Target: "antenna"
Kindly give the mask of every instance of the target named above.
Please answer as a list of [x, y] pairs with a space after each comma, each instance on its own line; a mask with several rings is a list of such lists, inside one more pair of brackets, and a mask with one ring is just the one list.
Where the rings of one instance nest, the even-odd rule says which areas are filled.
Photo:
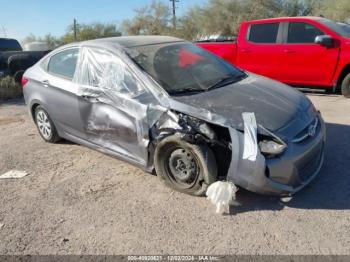
[[180, 2], [180, 0], [170, 0], [168, 1], [172, 2], [173, 16], [173, 26], [175, 30], [176, 28], [176, 3]]

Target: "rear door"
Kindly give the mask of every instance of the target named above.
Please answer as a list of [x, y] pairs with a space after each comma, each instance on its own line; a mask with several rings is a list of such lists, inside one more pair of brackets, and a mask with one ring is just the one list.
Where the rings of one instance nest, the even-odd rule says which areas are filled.
[[292, 84], [309, 85], [319, 85], [321, 86], [330, 84], [337, 63], [339, 51], [339, 47], [328, 48], [314, 43], [316, 36], [327, 34], [316, 25], [309, 22], [300, 21], [302, 22], [294, 22], [284, 23], [284, 34], [283, 55], [281, 59], [282, 63], [280, 68], [281, 72], [281, 81]]
[[48, 58], [45, 66], [46, 74], [41, 75], [41, 92], [43, 99], [45, 102], [45, 108], [54, 122], [59, 131], [64, 133], [69, 136], [84, 138], [84, 132], [79, 112], [77, 96], [78, 86], [72, 82], [73, 77], [75, 73], [77, 61], [79, 54], [79, 48], [69, 48], [55, 54]]
[[242, 36], [238, 40], [237, 65], [246, 70], [269, 77], [278, 79], [279, 75], [279, 71], [282, 46], [282, 31], [279, 22], [260, 23], [248, 25], [247, 34]]

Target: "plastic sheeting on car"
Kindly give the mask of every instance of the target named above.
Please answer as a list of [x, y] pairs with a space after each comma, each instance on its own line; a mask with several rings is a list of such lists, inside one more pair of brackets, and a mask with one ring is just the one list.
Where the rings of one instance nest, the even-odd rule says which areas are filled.
[[102, 145], [104, 149], [113, 151], [132, 159], [138, 163], [145, 166], [148, 160], [149, 127], [153, 125], [167, 110], [157, 99], [161, 98], [161, 92], [152, 96], [152, 91], [147, 89], [146, 84], [151, 80], [139, 73], [133, 72], [137, 69], [120, 50], [116, 49], [111, 50], [84, 46], [80, 50], [78, 65], [73, 81], [79, 85], [77, 94], [80, 98], [80, 105], [82, 117], [85, 121], [83, 124], [90, 141], [94, 141], [95, 144]]

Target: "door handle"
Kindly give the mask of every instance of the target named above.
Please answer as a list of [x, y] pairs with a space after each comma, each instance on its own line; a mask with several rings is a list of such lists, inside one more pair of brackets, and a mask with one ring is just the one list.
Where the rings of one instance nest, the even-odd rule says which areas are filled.
[[48, 80], [43, 80], [42, 83], [45, 87], [48, 87], [50, 84]]
[[293, 53], [297, 52], [294, 50], [286, 49], [282, 51], [285, 53]]

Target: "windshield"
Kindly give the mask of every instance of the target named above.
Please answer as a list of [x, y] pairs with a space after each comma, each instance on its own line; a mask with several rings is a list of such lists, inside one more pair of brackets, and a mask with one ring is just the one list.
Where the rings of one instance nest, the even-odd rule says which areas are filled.
[[340, 35], [344, 37], [350, 38], [350, 26], [349, 24], [341, 23], [336, 23], [330, 20], [326, 19], [322, 19], [318, 21]]
[[140, 46], [133, 47], [127, 50], [130, 57], [145, 71], [150, 75], [170, 94], [175, 94], [207, 91], [213, 88], [218, 88], [240, 80], [246, 76], [244, 72], [216, 56], [190, 43], [181, 42], [171, 43]]
[[20, 45], [17, 40], [11, 39], [0, 39], [0, 51], [22, 51], [22, 49]]

